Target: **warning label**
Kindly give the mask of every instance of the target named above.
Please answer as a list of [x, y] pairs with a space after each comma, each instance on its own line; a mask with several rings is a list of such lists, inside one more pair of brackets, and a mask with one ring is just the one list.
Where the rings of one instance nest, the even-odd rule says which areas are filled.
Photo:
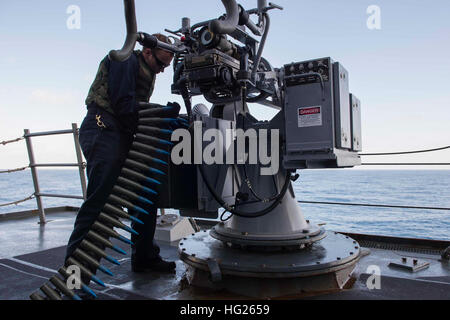
[[322, 119], [321, 106], [311, 106], [309, 107], [303, 107], [298, 109], [298, 127], [304, 127], [321, 126], [322, 124]]

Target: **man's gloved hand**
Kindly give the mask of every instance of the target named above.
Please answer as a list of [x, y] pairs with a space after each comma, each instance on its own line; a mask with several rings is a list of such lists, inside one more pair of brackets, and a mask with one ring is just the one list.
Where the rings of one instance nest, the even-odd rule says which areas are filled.
[[167, 102], [167, 106], [173, 109], [171, 111], [175, 112], [176, 110], [176, 117], [172, 117], [177, 119], [171, 123], [171, 127], [174, 129], [182, 127], [187, 128], [189, 125], [188, 121], [185, 119], [179, 116], [179, 112], [181, 108], [179, 104], [176, 102]]
[[161, 105], [152, 103], [141, 103], [140, 105], [142, 109], [139, 112], [139, 124], [146, 124], [162, 128], [166, 128], [172, 131], [181, 128], [188, 128], [189, 124], [188, 120], [184, 118], [179, 116], [180, 109], [181, 109], [180, 105], [176, 102], [169, 102], [165, 105]]
[[177, 110], [178, 114], [181, 108], [180, 105], [176, 102], [167, 102], [167, 106], [173, 108], [173, 110]]

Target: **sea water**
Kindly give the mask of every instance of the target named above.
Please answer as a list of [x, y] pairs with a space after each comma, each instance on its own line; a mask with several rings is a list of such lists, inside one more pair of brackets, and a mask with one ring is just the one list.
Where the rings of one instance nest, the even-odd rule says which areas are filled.
[[[299, 170], [300, 178], [292, 184], [298, 201], [304, 201], [349, 203], [422, 207], [450, 208], [450, 170], [384, 170], [328, 169], [326, 170]], [[336, 231], [404, 237], [450, 240], [450, 210], [444, 210], [389, 208], [300, 203], [304, 216], [312, 222], [323, 224], [326, 229]], [[41, 193], [49, 193], [73, 195], [82, 195], [78, 170], [39, 170], [38, 174]], [[30, 170], [0, 175], [0, 205], [25, 198], [33, 194], [34, 190]], [[43, 201], [44, 207], [67, 206], [80, 207], [82, 200], [44, 197]], [[35, 209], [37, 200], [33, 199], [16, 205], [0, 207], [0, 214]]]

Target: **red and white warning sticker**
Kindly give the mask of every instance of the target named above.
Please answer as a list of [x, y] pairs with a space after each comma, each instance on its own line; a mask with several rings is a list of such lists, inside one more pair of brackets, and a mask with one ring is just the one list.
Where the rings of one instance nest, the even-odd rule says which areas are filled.
[[321, 126], [322, 124], [322, 119], [321, 106], [307, 106], [309, 107], [304, 107], [298, 108], [298, 127], [304, 127]]

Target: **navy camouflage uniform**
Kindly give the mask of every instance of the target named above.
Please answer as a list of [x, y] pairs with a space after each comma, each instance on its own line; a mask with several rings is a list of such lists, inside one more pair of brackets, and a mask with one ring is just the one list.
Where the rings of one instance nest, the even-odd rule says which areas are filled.
[[[68, 243], [66, 254], [66, 260], [70, 257], [83, 239], [98, 216], [112, 190], [132, 143], [137, 124], [137, 102], [148, 102], [153, 91], [156, 76], [146, 63], [140, 51], [134, 51], [130, 58], [123, 62], [112, 61], [107, 56], [101, 62], [95, 79], [86, 98], [87, 114], [81, 125], [79, 133], [79, 139], [82, 150], [87, 162], [87, 175], [88, 179], [87, 198], [79, 210], [74, 225], [74, 229]], [[131, 227], [138, 232], [138, 236], [132, 234], [132, 257], [141, 260], [147, 260], [160, 259], [159, 253], [160, 249], [153, 240], [156, 223], [156, 207], [145, 207], [149, 214], [128, 212], [145, 223], [143, 225], [132, 222]]]

